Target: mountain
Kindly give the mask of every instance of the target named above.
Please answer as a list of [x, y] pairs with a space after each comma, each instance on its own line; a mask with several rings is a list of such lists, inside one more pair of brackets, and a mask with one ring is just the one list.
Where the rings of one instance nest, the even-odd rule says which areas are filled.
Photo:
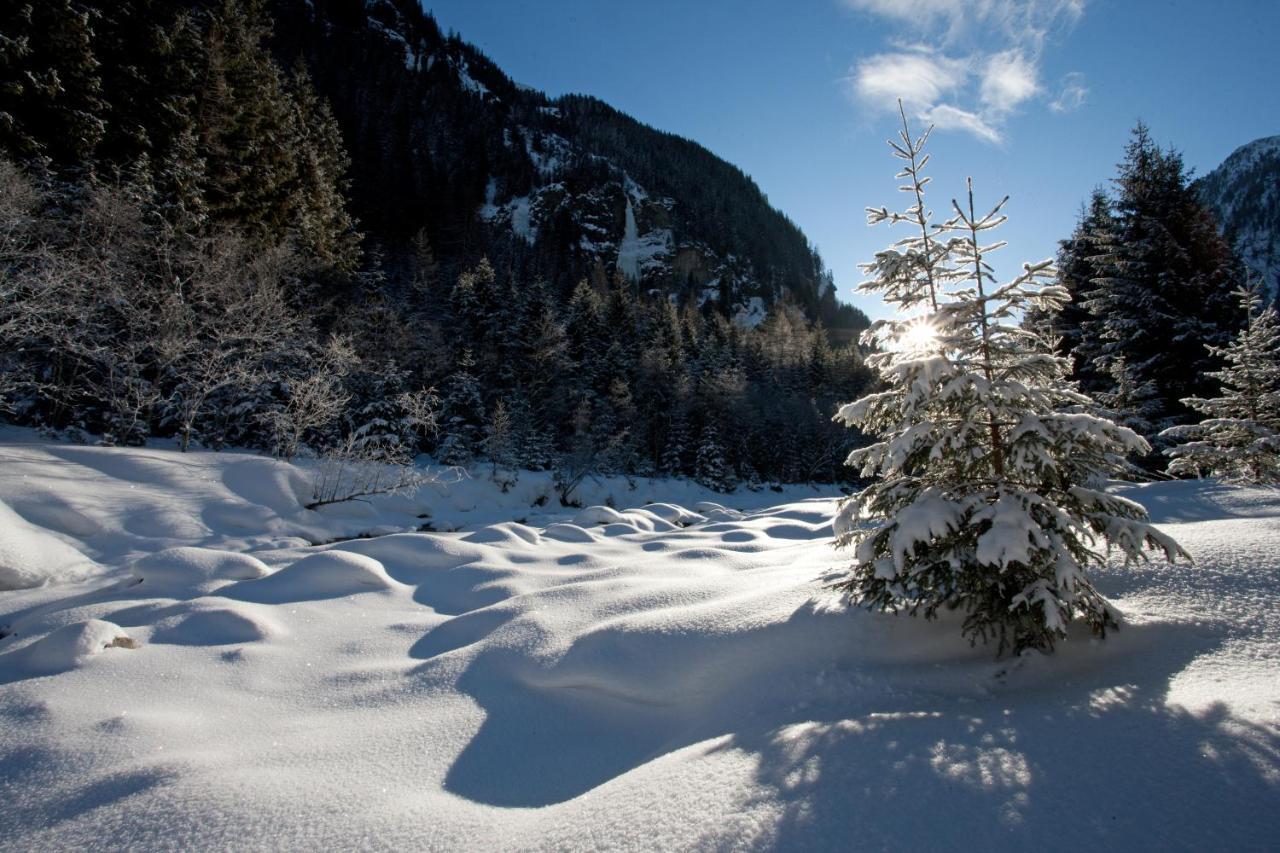
[[598, 281], [620, 275], [637, 282], [642, 291], [659, 291], [701, 305], [710, 302], [745, 324], [757, 324], [774, 302], [786, 297], [831, 328], [852, 330], [868, 324], [861, 311], [837, 304], [829, 272], [800, 229], [773, 206], [747, 174], [691, 141], [647, 126], [590, 96], [551, 97], [515, 82], [481, 52], [455, 35], [446, 35], [416, 0], [273, 0], [267, 6], [276, 23], [272, 45], [285, 68], [304, 62], [320, 94], [329, 102], [351, 158], [351, 207], [367, 236], [378, 245], [392, 268], [418, 234], [426, 236], [437, 259], [452, 273], [488, 255], [497, 267], [556, 284], [564, 294], [582, 277]]
[[1280, 136], [1272, 136], [1253, 141], [1235, 150], [1223, 163], [1196, 182], [1195, 188], [1203, 202], [1214, 211], [1225, 233], [1242, 259], [1251, 270], [1264, 277], [1273, 296], [1280, 292]]

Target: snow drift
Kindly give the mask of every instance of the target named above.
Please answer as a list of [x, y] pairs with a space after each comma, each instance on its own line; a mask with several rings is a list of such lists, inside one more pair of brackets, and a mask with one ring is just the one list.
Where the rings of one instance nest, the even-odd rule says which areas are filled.
[[[0, 471], [0, 500], [73, 504], [96, 524], [56, 540], [92, 558], [89, 575], [51, 576], [43, 587], [0, 593], [0, 838], [14, 849], [344, 847], [435, 849], [741, 849], [1173, 847], [1267, 849], [1280, 829], [1280, 678], [1280, 606], [1273, 592], [1280, 565], [1280, 495], [1190, 482], [1123, 488], [1196, 556], [1198, 566], [1107, 567], [1097, 581], [1128, 617], [1125, 629], [1101, 644], [1075, 632], [1056, 655], [1001, 660], [958, 639], [958, 623], [844, 611], [823, 588], [823, 576], [849, 559], [831, 550], [833, 500], [790, 494], [712, 496], [685, 484], [645, 486], [634, 502], [563, 512], [522, 506], [481, 483], [318, 513], [295, 512], [273, 478], [256, 495], [233, 471], [253, 457], [126, 450], [85, 453], [102, 477], [91, 490], [57, 471], [76, 448], [33, 444], [6, 447], [25, 461]], [[455, 504], [474, 506], [460, 532], [412, 532], [421, 514], [449, 518]], [[208, 522], [211, 504], [259, 513], [258, 530]], [[407, 532], [312, 545], [373, 524]], [[173, 512], [144, 531], [135, 521], [154, 500]], [[171, 463], [199, 473], [166, 481]]]

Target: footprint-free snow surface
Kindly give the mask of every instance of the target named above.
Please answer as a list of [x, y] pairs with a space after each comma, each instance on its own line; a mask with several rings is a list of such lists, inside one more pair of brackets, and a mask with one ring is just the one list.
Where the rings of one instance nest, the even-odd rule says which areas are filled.
[[1196, 482], [1123, 487], [1198, 559], [1196, 566], [1111, 566], [1097, 576], [1128, 622], [1104, 643], [1075, 635], [1053, 655], [1000, 660], [960, 640], [957, 623], [846, 611], [825, 592], [822, 579], [848, 559], [831, 548], [832, 497], [799, 491], [719, 496], [679, 483], [607, 481], [586, 486], [584, 497], [603, 505], [568, 511], [530, 506], [550, 485], [533, 474], [502, 494], [479, 475], [406, 497], [302, 511], [305, 470], [249, 455], [89, 448], [43, 443], [12, 432], [0, 453], [0, 695], [0, 849], [931, 849], [1276, 849], [1280, 817], [1280, 495]]

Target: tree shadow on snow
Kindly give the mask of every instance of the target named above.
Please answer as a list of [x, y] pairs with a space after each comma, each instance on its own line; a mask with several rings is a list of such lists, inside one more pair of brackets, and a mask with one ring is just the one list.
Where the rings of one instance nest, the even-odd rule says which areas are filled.
[[1145, 640], [1175, 647], [1149, 648], [1129, 659], [1110, 657], [1106, 665], [1022, 691], [1016, 684], [985, 700], [959, 705], [943, 702], [908, 705], [835, 719], [740, 731], [719, 748], [753, 754], [760, 800], [782, 803], [771, 843], [781, 849], [846, 849], [850, 846], [901, 849], [1073, 849], [1103, 843], [1114, 849], [1273, 849], [1280, 825], [1280, 726], [1241, 720], [1220, 702], [1196, 711], [1165, 703], [1171, 679], [1205, 649], [1185, 627], [1163, 625]]
[[[597, 634], [582, 636], [554, 666], [539, 672], [519, 650], [499, 649], [478, 654], [456, 685], [483, 706], [487, 718], [445, 776], [445, 789], [471, 800], [506, 807], [538, 807], [568, 801], [671, 751], [728, 735], [713, 751], [739, 752], [755, 763], [751, 798], [736, 813], [760, 806], [776, 815], [766, 843], [782, 849], [891, 849], [1078, 848], [1084, 838], [1131, 847], [1267, 849], [1280, 832], [1280, 727], [1245, 721], [1219, 703], [1195, 712], [1165, 704], [1171, 682], [1195, 658], [1215, 650], [1225, 639], [1187, 625], [1160, 624], [1132, 626], [1099, 646], [1081, 638], [1055, 657], [1015, 660], [1004, 680], [988, 681], [987, 692], [937, 689], [936, 666], [926, 660], [837, 665], [826, 677], [829, 689], [816, 689], [807, 708], [795, 682], [778, 678], [776, 695], [763, 694], [775, 680], [751, 674], [748, 693], [726, 684], [704, 704], [685, 700], [681, 689], [669, 690], [673, 705], [652, 701], [630, 675], [610, 684], [608, 663], [646, 657], [649, 648], [606, 654], [579, 646], [600, 641]], [[729, 655], [755, 654], [790, 641], [793, 627], [813, 632], [814, 615], [730, 638], [703, 637], [682, 647], [686, 674], [670, 681], [676, 686], [713, 681]], [[914, 620], [870, 616], [898, 632], [936, 628]], [[805, 673], [809, 686], [825, 662], [817, 659]], [[734, 842], [728, 837], [702, 840], [712, 848]], [[833, 619], [860, 621], [860, 615], [839, 613]], [[816, 627], [824, 634], [835, 626], [823, 619]]]

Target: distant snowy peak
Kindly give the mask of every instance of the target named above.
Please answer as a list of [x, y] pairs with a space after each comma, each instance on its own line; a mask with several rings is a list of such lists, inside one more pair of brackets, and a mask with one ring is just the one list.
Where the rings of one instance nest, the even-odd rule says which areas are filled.
[[1219, 166], [1196, 182], [1196, 188], [1202, 200], [1216, 215], [1223, 230], [1244, 262], [1255, 272], [1264, 277], [1273, 298], [1280, 292], [1280, 135], [1256, 140], [1237, 149]]

